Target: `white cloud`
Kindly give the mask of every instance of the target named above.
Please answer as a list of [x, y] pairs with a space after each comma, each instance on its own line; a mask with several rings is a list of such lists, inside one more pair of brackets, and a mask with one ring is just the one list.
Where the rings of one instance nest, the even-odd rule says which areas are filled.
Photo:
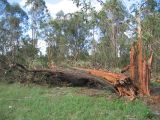
[[21, 2], [19, 3], [23, 8], [25, 5], [26, 0], [21, 0]]
[[97, 0], [93, 0], [92, 2], [92, 6], [95, 7], [96, 11], [100, 11], [102, 7], [98, 1]]
[[[67, 13], [73, 13], [81, 9], [77, 7], [76, 6], [73, 2], [72, 0], [61, 0], [61, 1], [55, 4], [47, 2], [46, 3], [47, 7], [49, 10], [52, 16], [55, 17], [56, 13], [60, 11], [60, 10], [64, 10], [62, 11], [66, 14]], [[101, 6], [99, 2], [96, 1], [98, 0], [93, 0], [92, 2], [93, 8], [94, 6], [96, 10], [99, 11], [101, 8]]]
[[56, 13], [60, 11], [61, 10], [63, 10], [64, 13], [73, 13], [79, 10], [79, 8], [77, 8], [75, 4], [74, 5], [72, 0], [61, 0], [61, 1], [55, 4], [54, 4], [47, 2], [46, 1], [46, 6], [47, 6], [52, 16], [55, 17]]
[[[76, 6], [73, 2], [72, 0], [59, 0], [59, 2], [55, 3], [50, 3], [49, 0], [48, 1], [46, 0], [46, 5], [48, 9], [49, 10], [51, 15], [54, 17], [55, 17], [56, 13], [60, 11], [60, 10], [64, 10], [62, 11], [66, 14], [67, 13], [73, 13], [81, 9], [77, 7]], [[99, 2], [96, 1], [98, 0], [92, 0], [92, 6], [95, 7], [95, 8], [98, 12], [101, 8], [101, 6]], [[25, 2], [28, 0], [21, 0], [21, 2], [19, 4], [23, 7], [25, 6]]]

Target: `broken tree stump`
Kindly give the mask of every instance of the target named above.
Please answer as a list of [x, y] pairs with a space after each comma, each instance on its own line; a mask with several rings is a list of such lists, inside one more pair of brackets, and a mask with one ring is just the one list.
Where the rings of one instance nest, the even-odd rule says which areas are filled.
[[[139, 91], [140, 94], [143, 95], [150, 95], [150, 88], [149, 88], [151, 76], [151, 68], [153, 59], [153, 55], [152, 48], [150, 51], [150, 55], [148, 60], [147, 62], [146, 58], [144, 54], [142, 57], [142, 55], [140, 51], [139, 53], [139, 48], [141, 52], [142, 48], [141, 50], [140, 46], [142, 44], [137, 43], [139, 42], [134, 42], [132, 46], [131, 45], [130, 54], [130, 65], [129, 65], [122, 70], [122, 72], [126, 72], [125, 71], [129, 70], [130, 75], [130, 79], [131, 79], [133, 83]], [[144, 56], [144, 59], [143, 57]]]

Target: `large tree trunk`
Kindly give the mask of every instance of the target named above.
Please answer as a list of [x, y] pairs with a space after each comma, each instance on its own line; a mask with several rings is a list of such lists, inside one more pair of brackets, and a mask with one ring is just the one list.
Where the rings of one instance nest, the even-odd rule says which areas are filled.
[[142, 37], [141, 22], [140, 15], [141, 17], [141, 13], [140, 9], [136, 19], [137, 21], [138, 26], [137, 27], [138, 41], [134, 43], [131, 47], [130, 54], [130, 65], [124, 69], [123, 70], [122, 72], [124, 72], [129, 69], [130, 73], [130, 77], [134, 84], [139, 90], [139, 93], [143, 95], [150, 95], [150, 91], [149, 86], [151, 75], [151, 68], [153, 56], [152, 50], [151, 53], [149, 60], [147, 62], [146, 60], [145, 53], [143, 56], [143, 46]]
[[74, 86], [92, 86], [98, 88], [99, 86], [103, 87], [107, 87], [109, 85], [113, 86], [113, 87], [120, 96], [128, 96], [132, 99], [134, 99], [136, 95], [136, 90], [129, 77], [124, 75], [125, 74], [114, 73], [107, 71], [90, 69], [76, 68], [65, 68], [55, 67], [51, 69], [39, 69], [29, 70], [22, 65], [18, 64], [14, 64], [10, 66], [13, 68], [19, 68], [24, 70], [27, 72], [33, 72], [34, 74], [42, 72], [44, 72], [49, 73], [52, 77], [53, 75], [53, 81], [58, 80], [54, 78], [59, 78], [57, 79], [61, 82], [66, 82], [71, 84]]
[[130, 66], [129, 64], [130, 70], [129, 68], [130, 72], [130, 78], [133, 82], [136, 87], [139, 88], [139, 84], [138, 73], [138, 47], [136, 43], [135, 43], [131, 46], [130, 53]]
[[[140, 15], [141, 17], [141, 12], [139, 9], [139, 13], [137, 17], [137, 21], [138, 25], [137, 28], [138, 38], [137, 45], [133, 45], [131, 49], [130, 60], [130, 67], [131, 65], [130, 75], [135, 84], [139, 89], [139, 92], [143, 95], [150, 95], [149, 85], [150, 81], [151, 73], [151, 67], [153, 55], [151, 50], [151, 55], [149, 59], [149, 63], [148, 64], [146, 60], [145, 53], [143, 56], [143, 46], [142, 37], [141, 22]], [[144, 59], [143, 57], [144, 55]], [[138, 73], [137, 71], [138, 69]]]
[[151, 93], [146, 93], [146, 88], [148, 88], [148, 86], [144, 86], [147, 84], [143, 82], [148, 82], [148, 80], [145, 81], [147, 75], [145, 74], [147, 74], [146, 70], [147, 72], [146, 68], [147, 70], [146, 65], [146, 61], [144, 60], [143, 62], [143, 52], [142, 45], [143, 47], [142, 38], [141, 23], [140, 17], [141, 13], [141, 11], [139, 11], [139, 13], [137, 17], [137, 21], [138, 25], [137, 29], [138, 37], [137, 46], [138, 44], [138, 55], [137, 53], [138, 59], [138, 76], [139, 86], [138, 86], [140, 90], [140, 94], [141, 93], [145, 95], [145, 94], [149, 94]]
[[149, 87], [151, 76], [151, 68], [153, 57], [153, 53], [151, 50], [150, 56], [148, 61], [147, 61], [145, 56], [143, 59], [142, 52], [138, 52], [142, 50], [141, 42], [140, 44], [138, 40], [138, 43], [134, 43], [131, 48], [130, 53], [130, 65], [125, 68], [124, 68], [122, 72], [124, 72], [129, 69], [130, 74], [130, 78], [133, 82], [133, 83], [136, 87], [137, 88], [139, 89], [139, 93], [143, 95], [150, 95], [150, 91]]

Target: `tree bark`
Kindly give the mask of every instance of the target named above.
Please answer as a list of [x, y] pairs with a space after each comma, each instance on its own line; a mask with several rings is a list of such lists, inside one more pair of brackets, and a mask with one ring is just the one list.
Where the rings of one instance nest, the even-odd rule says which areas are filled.
[[134, 45], [131, 46], [130, 53], [130, 66], [129, 64], [130, 70], [129, 68], [130, 72], [130, 78], [133, 82], [136, 87], [139, 88], [139, 83], [138, 78], [139, 80], [138, 75], [138, 47], [136, 42], [132, 44]]
[[147, 61], [145, 56], [144, 59], [141, 52], [138, 52], [142, 50], [141, 46], [142, 47], [139, 43], [139, 40], [138, 43], [134, 43], [131, 48], [130, 53], [130, 65], [129, 65], [122, 70], [122, 72], [124, 72], [128, 70], [129, 70], [130, 74], [130, 78], [133, 82], [133, 84], [137, 87], [135, 88], [139, 89], [139, 93], [143, 95], [150, 95], [150, 88], [149, 88], [151, 76], [151, 69], [153, 58], [153, 53], [151, 49], [150, 53], [151, 51], [148, 61]]

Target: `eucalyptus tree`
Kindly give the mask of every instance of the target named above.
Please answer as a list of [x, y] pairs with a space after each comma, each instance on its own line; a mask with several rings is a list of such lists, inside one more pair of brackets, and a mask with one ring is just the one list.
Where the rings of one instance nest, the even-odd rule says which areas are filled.
[[[98, 24], [97, 24], [99, 20], [98, 19], [98, 14], [91, 0], [73, 0], [73, 1], [76, 5], [76, 6], [80, 8], [80, 12], [83, 17], [83, 21], [85, 22], [85, 26], [86, 26], [84, 30], [85, 30], [88, 35], [86, 35], [86, 39], [87, 38], [85, 43], [87, 47], [86, 50], [92, 57], [93, 62], [96, 62], [96, 60], [95, 60], [97, 56], [94, 54], [96, 50], [97, 44], [97, 35], [99, 31], [99, 29]], [[99, 1], [100, 3], [103, 1]]]
[[81, 59], [82, 55], [84, 58], [86, 54], [87, 54], [89, 45], [90, 43], [90, 38], [89, 40], [90, 32], [90, 25], [86, 17], [86, 21], [85, 18], [86, 16], [82, 13], [84, 12], [75, 12], [77, 13], [73, 13], [67, 21], [67, 26], [65, 30], [66, 37], [69, 45], [70, 55], [73, 56], [75, 61], [78, 61], [76, 60]]
[[[160, 58], [158, 56], [160, 55], [159, 52], [160, 50], [158, 46], [160, 45], [159, 39], [160, 37], [159, 33], [160, 31], [159, 27], [160, 25], [160, 20], [159, 18], [160, 14], [158, 10], [159, 10], [160, 6], [160, 2], [156, 0], [142, 0], [138, 2], [140, 3], [134, 3], [131, 8], [131, 10], [135, 13], [133, 19], [135, 21], [134, 24], [136, 25], [133, 25], [141, 30], [141, 33], [137, 34], [134, 39], [138, 38], [137, 37], [137, 36], [141, 38], [142, 44], [142, 54], [148, 58], [149, 57], [149, 53], [151, 49], [154, 51], [154, 57], [155, 55], [154, 64], [154, 68], [157, 69], [158, 67], [158, 62], [156, 61], [160, 60]], [[138, 33], [136, 30], [135, 33]]]
[[48, 58], [48, 62], [50, 63], [54, 62], [59, 63], [63, 61], [64, 61], [67, 56], [68, 52], [67, 43], [66, 37], [64, 32], [64, 28], [68, 26], [66, 26], [66, 21], [64, 12], [63, 11], [59, 11], [56, 15], [56, 18], [51, 20], [50, 22], [50, 26], [52, 30], [52, 32], [49, 36], [50, 40], [49, 38], [47, 42], [48, 43], [47, 52]]
[[159, 48], [160, 44], [160, 33], [159, 35], [160, 31], [160, 12], [158, 10], [160, 7], [160, 1], [154, 0], [147, 0], [144, 7], [145, 11], [144, 9], [144, 19], [142, 21], [142, 32], [144, 44], [145, 50], [146, 48], [146, 54], [148, 58], [149, 54], [149, 48], [151, 47], [153, 49], [154, 53], [154, 62], [155, 60], [154, 66], [154, 70], [159, 71], [160, 69], [160, 65], [158, 61], [160, 60], [160, 46]]
[[32, 43], [35, 48], [37, 45], [37, 40], [41, 37], [42, 33], [40, 32], [44, 31], [41, 29], [45, 28], [45, 24], [43, 23], [47, 23], [47, 25], [49, 20], [47, 19], [50, 19], [50, 15], [48, 10], [47, 8], [44, 0], [27, 0], [25, 4], [25, 8], [26, 6], [29, 10], [28, 13], [30, 20], [31, 25], [30, 28], [32, 32]]
[[10, 6], [10, 5], [6, 0], [2, 0], [1, 2], [0, 0], [0, 52], [1, 54], [5, 54], [8, 50], [9, 48], [9, 44], [6, 36], [8, 36], [9, 32], [9, 30], [5, 29], [4, 26], [6, 22], [7, 16], [7, 8], [11, 7]]
[[[92, 53], [93, 59], [97, 59], [92, 61], [94, 61], [97, 62], [103, 66], [113, 67], [117, 67], [119, 62], [118, 58], [119, 59], [122, 61], [123, 61], [124, 54], [127, 55], [125, 51], [128, 50], [128, 43], [129, 43], [128, 38], [125, 34], [125, 33], [128, 29], [127, 18], [128, 20], [129, 15], [125, 5], [124, 6], [123, 1], [119, 0], [109, 0], [104, 2], [101, 0], [97, 0], [102, 7], [102, 8], [98, 13], [93, 9], [95, 8], [89, 6], [92, 6], [92, 2], [91, 0], [73, 0], [76, 4], [76, 5], [81, 7], [81, 9], [85, 9], [90, 10], [89, 13], [92, 17], [91, 16], [92, 20], [89, 22], [92, 23], [92, 28], [89, 30], [93, 30], [92, 35], [93, 41], [91, 42], [95, 44], [91, 46], [94, 48], [92, 49], [94, 49]], [[95, 31], [101, 32], [100, 33], [100, 35], [98, 35], [98, 40], [95, 40]], [[127, 48], [123, 48], [123, 47], [127, 47]], [[121, 57], [122, 59], [122, 60], [120, 59]], [[111, 51], [113, 52], [108, 52]]]
[[[100, 37], [100, 42], [99, 47], [98, 47], [103, 55], [100, 56], [103, 57], [99, 59], [103, 60], [104, 58], [106, 62], [105, 64], [109, 66], [107, 67], [117, 67], [118, 65], [118, 59], [122, 56], [121, 53], [122, 45], [127, 45], [127, 37], [125, 34], [128, 28], [128, 26], [126, 23], [127, 18], [128, 16], [128, 12], [122, 1], [118, 0], [108, 0], [110, 1], [106, 1], [102, 6], [102, 9], [99, 11], [98, 16], [98, 25], [100, 29], [101, 34]], [[111, 51], [113, 52], [110, 52]]]
[[1, 37], [1, 43], [2, 41], [1, 47], [3, 51], [2, 53], [5, 54], [10, 51], [12, 59], [13, 60], [15, 60], [15, 55], [17, 50], [19, 50], [16, 48], [19, 48], [22, 36], [26, 29], [28, 17], [25, 11], [17, 4], [12, 4], [14, 5], [9, 4], [6, 0], [2, 1], [1, 2], [2, 6], [4, 6], [1, 16], [0, 20], [0, 24], [2, 24], [0, 29], [1, 31], [0, 35]]
[[73, 61], [77, 61], [79, 59], [85, 59], [88, 54], [88, 49], [91, 41], [90, 39], [91, 33], [90, 28], [91, 30], [91, 18], [89, 18], [90, 9], [90, 5], [88, 5], [87, 3], [77, 12], [73, 13], [65, 14], [61, 11], [57, 13], [56, 18], [57, 19], [52, 20], [53, 29], [54, 29], [52, 42], [54, 42], [54, 48], [56, 52], [54, 52], [55, 56], [59, 59], [72, 58]]

